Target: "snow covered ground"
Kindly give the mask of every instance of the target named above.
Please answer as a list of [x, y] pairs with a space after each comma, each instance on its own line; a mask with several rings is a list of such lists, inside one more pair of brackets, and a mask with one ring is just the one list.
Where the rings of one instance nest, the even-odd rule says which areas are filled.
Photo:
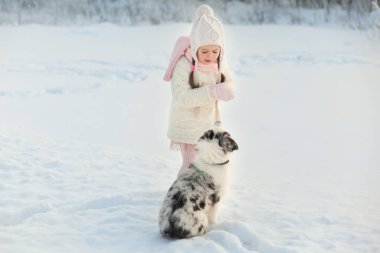
[[175, 39], [189, 31], [189, 24], [125, 27], [103, 24], [84, 27], [53, 27], [32, 25], [15, 27], [0, 26], [0, 252], [5, 253], [18, 252], [216, 252], [303, 253], [307, 252], [380, 253], [380, 45], [367, 40], [366, 34], [332, 27], [276, 26], [226, 26], [227, 57], [234, 72], [237, 89], [236, 99], [222, 105], [222, 116], [225, 127], [239, 144], [239, 149], [232, 158], [232, 179], [230, 192], [221, 212], [220, 221], [205, 236], [187, 240], [171, 241], [162, 238], [158, 232], [157, 215], [162, 201], [180, 166], [180, 154], [170, 151], [166, 133], [171, 88], [162, 79]]

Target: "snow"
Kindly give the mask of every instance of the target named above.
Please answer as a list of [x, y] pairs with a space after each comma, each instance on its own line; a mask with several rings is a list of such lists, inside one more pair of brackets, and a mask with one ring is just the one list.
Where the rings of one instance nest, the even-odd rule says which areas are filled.
[[191, 30], [189, 24], [124, 27], [108, 24], [80, 27], [54, 27], [33, 25], [0, 27], [0, 251], [5, 253], [18, 252], [256, 252], [264, 253], [337, 252], [380, 252], [380, 170], [380, 117], [379, 113], [380, 75], [380, 46], [368, 40], [363, 33], [334, 27], [276, 26], [226, 26], [226, 53], [235, 76], [236, 99], [221, 106], [223, 124], [238, 143], [240, 149], [231, 157], [232, 176], [230, 192], [221, 210], [220, 221], [204, 236], [185, 240], [169, 241], [161, 237], [158, 230], [157, 215], [164, 196], [175, 178], [180, 166], [180, 154], [170, 151], [166, 133], [170, 100], [170, 85], [162, 80], [175, 39]]

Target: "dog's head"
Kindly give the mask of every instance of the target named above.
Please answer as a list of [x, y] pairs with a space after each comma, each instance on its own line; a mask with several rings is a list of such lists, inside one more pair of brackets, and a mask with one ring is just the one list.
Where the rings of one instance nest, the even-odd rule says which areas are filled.
[[201, 136], [196, 146], [197, 151], [199, 156], [201, 156], [209, 161], [213, 163], [218, 163], [225, 160], [229, 155], [233, 151], [238, 149], [238, 145], [236, 143], [231, 137], [229, 133], [219, 128], [215, 128], [207, 131]]

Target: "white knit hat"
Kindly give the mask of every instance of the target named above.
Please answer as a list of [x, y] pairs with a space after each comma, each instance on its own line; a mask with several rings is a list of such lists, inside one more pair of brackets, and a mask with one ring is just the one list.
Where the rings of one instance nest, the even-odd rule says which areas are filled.
[[197, 51], [199, 47], [206, 45], [216, 45], [220, 46], [219, 66], [220, 66], [223, 58], [224, 50], [224, 34], [222, 25], [218, 18], [215, 17], [212, 8], [208, 5], [203, 5], [199, 6], [196, 12], [196, 19], [193, 25], [190, 38], [191, 48], [191, 53], [194, 60], [198, 63], [197, 55]]

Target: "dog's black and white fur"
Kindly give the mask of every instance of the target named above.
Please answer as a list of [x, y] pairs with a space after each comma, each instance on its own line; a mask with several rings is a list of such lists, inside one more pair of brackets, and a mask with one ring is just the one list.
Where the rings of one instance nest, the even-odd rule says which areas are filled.
[[228, 166], [230, 153], [238, 149], [236, 142], [231, 138], [229, 133], [218, 129], [213, 129], [205, 132], [196, 145], [197, 155], [193, 163], [190, 168], [181, 174], [169, 189], [159, 214], [159, 226], [161, 234], [165, 237], [173, 239], [179, 239], [202, 235], [207, 231], [209, 223], [216, 223], [219, 205], [219, 201], [224, 197], [228, 183]]

